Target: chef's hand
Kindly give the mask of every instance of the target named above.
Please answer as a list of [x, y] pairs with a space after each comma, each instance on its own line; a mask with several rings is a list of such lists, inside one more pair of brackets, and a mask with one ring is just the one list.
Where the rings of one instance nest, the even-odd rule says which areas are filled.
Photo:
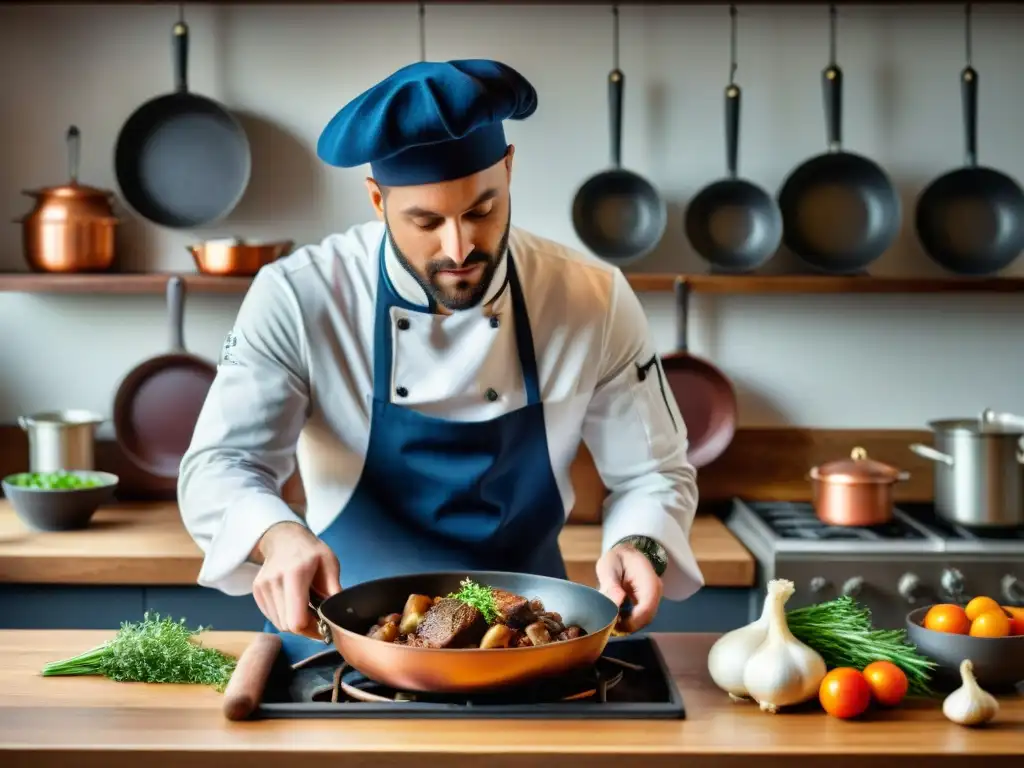
[[596, 568], [600, 591], [621, 608], [624, 599], [628, 597], [633, 605], [632, 612], [627, 616], [621, 617], [616, 629], [629, 633], [637, 632], [649, 624], [655, 617], [663, 592], [663, 585], [653, 566], [646, 556], [630, 544], [619, 544], [608, 551], [598, 561]]
[[254, 552], [258, 559], [262, 559], [262, 566], [254, 581], [253, 592], [257, 605], [268, 620], [280, 631], [304, 635], [321, 640], [315, 617], [309, 607], [309, 590], [326, 597], [341, 591], [339, 562], [331, 549], [303, 525], [292, 522], [283, 522], [273, 526], [265, 532]]

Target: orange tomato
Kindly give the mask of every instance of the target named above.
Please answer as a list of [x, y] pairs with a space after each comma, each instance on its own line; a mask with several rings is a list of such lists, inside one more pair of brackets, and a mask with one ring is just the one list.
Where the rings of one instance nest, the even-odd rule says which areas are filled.
[[823, 679], [819, 688], [819, 701], [826, 712], [835, 717], [845, 719], [857, 717], [865, 711], [870, 704], [872, 693], [871, 688], [862, 673], [853, 668], [841, 667], [829, 671]]
[[868, 685], [875, 700], [883, 706], [894, 706], [900, 703], [906, 695], [909, 685], [907, 677], [903, 670], [898, 666], [886, 660], [880, 660], [868, 664], [864, 669], [862, 674]]
[[1020, 607], [1008, 606], [1004, 605], [1000, 607], [1011, 616], [1017, 619], [1024, 619], [1024, 607]]
[[957, 634], [969, 634], [971, 622], [963, 608], [954, 604], [935, 604], [927, 611], [923, 623], [925, 628], [935, 631]]
[[1001, 609], [999, 605], [993, 598], [985, 596], [977, 596], [968, 602], [965, 608], [966, 617], [973, 622], [978, 616], [989, 611]]
[[1011, 633], [1010, 618], [1000, 609], [984, 612], [971, 622], [969, 634], [973, 637], [981, 637], [994, 638], [1005, 637]]

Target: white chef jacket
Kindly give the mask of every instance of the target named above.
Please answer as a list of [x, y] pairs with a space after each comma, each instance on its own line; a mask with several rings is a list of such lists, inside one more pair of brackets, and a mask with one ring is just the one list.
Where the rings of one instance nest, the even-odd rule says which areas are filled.
[[[327, 237], [263, 268], [253, 281], [222, 349], [218, 369], [179, 472], [178, 498], [185, 527], [205, 554], [198, 582], [231, 595], [249, 594], [258, 568], [247, 558], [267, 528], [281, 521], [301, 522], [319, 534], [341, 513], [359, 481], [368, 444], [373, 392], [373, 330], [383, 223], [376, 220]], [[619, 268], [514, 227], [508, 239], [523, 291], [535, 347], [551, 465], [567, 517], [575, 501], [569, 470], [583, 439], [610, 493], [604, 504], [603, 550], [631, 535], [649, 536], [663, 544], [670, 562], [663, 576], [665, 597], [682, 601], [703, 586], [703, 578], [688, 541], [698, 498], [694, 468], [688, 463], [686, 432], [675, 399], [653, 370], [642, 379], [637, 370], [655, 354], [643, 308]], [[516, 345], [504, 258], [481, 305], [449, 315], [429, 313], [424, 289], [400, 264], [387, 243], [385, 265], [396, 292], [424, 312], [392, 307], [392, 330], [400, 316], [410, 320], [408, 329], [393, 333], [392, 400], [405, 407], [453, 420], [490, 420], [525, 405], [526, 397]], [[298, 464], [308, 504], [302, 516], [282, 500], [279, 491]], [[491, 313], [502, 318], [497, 329], [490, 324]], [[491, 388], [499, 394], [493, 401], [484, 394]]]

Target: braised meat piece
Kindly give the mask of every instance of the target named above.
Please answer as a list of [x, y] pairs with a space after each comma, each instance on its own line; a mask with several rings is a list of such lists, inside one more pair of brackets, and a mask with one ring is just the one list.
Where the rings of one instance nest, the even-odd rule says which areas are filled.
[[533, 612], [530, 608], [530, 601], [524, 597], [501, 589], [493, 589], [492, 591], [499, 616], [498, 622], [521, 627], [534, 621]]
[[571, 625], [557, 635], [557, 641], [566, 641], [575, 639], [585, 634], [581, 627], [577, 625]]
[[441, 598], [425, 615], [416, 632], [419, 640], [427, 647], [440, 648], [458, 648], [478, 645], [488, 628], [487, 624], [481, 613], [471, 606], [453, 598]]

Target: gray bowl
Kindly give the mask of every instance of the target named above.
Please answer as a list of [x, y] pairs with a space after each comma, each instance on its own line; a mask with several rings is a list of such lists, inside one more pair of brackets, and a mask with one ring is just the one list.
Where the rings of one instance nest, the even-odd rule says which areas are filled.
[[2, 482], [2, 488], [5, 496], [10, 502], [18, 518], [28, 527], [37, 531], [66, 531], [86, 528], [96, 510], [112, 498], [117, 487], [119, 479], [117, 475], [104, 472], [86, 471], [70, 471], [66, 474], [98, 481], [100, 485], [75, 489], [52, 489], [15, 485], [16, 479], [30, 473], [21, 473], [5, 477]]
[[923, 626], [924, 617], [931, 606], [925, 606], [908, 613], [906, 620], [908, 640], [917, 647], [920, 653], [937, 663], [938, 667], [932, 675], [935, 689], [953, 690], [961, 684], [959, 665], [965, 658], [972, 661], [974, 673], [981, 687], [991, 692], [1012, 690], [1016, 685], [1024, 680], [1024, 636], [1012, 636], [1001, 638], [986, 638], [940, 632], [927, 629]]

